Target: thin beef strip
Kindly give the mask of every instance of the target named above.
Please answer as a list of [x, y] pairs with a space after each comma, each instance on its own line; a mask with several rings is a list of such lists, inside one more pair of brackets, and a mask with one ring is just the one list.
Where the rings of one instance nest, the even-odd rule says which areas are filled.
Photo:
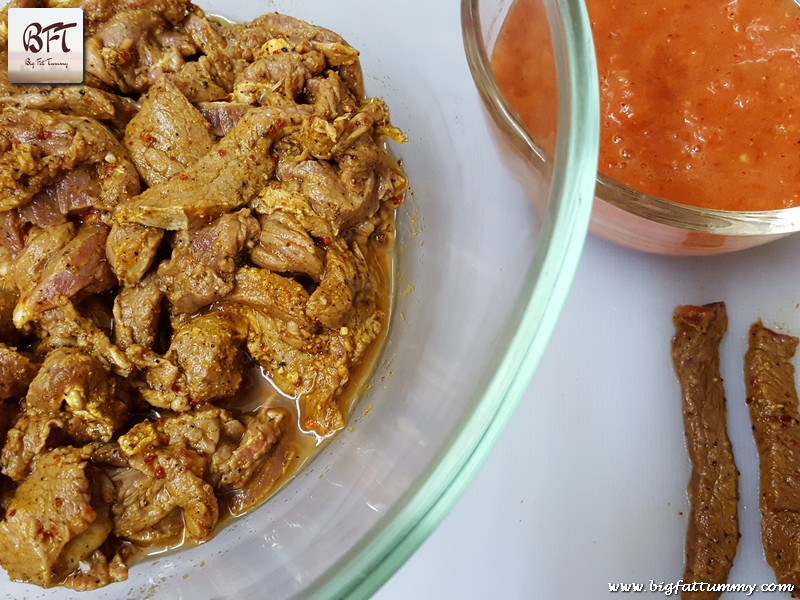
[[253, 108], [252, 104], [229, 102], [214, 101], [212, 102], [199, 102], [198, 108], [203, 117], [207, 120], [211, 128], [211, 132], [216, 136], [223, 137], [233, 129], [238, 122], [247, 112]]
[[16, 345], [19, 340], [19, 333], [13, 323], [13, 312], [18, 300], [18, 294], [12, 290], [4, 288], [0, 285], [0, 342], [9, 345]]
[[63, 306], [44, 311], [34, 325], [34, 330], [40, 341], [34, 349], [35, 354], [42, 356], [58, 348], [77, 348], [83, 350], [123, 377], [129, 377], [134, 371], [134, 366], [119, 347], [112, 343], [107, 333], [97, 326], [92, 318], [82, 314], [71, 302]]
[[114, 216], [121, 222], [131, 222], [172, 230], [187, 229], [241, 207], [248, 203], [266, 183], [274, 171], [275, 160], [268, 152], [276, 139], [295, 127], [290, 116], [284, 112], [266, 108], [255, 108], [242, 117], [235, 128], [198, 161], [174, 178], [150, 188], [141, 194], [119, 205]]
[[106, 242], [106, 256], [113, 271], [122, 285], [135, 285], [139, 283], [153, 264], [164, 235], [164, 231], [158, 228], [150, 227], [136, 223], [115, 223], [112, 226]]
[[172, 82], [162, 78], [151, 87], [142, 102], [141, 108], [125, 129], [125, 143], [142, 179], [150, 186], [164, 182], [181, 172], [207, 153], [213, 144], [209, 123]]
[[[207, 469], [207, 460], [183, 444], [168, 444], [164, 434], [158, 431], [152, 422], [144, 422], [136, 425], [118, 439], [120, 448], [132, 467], [148, 478], [152, 486], [163, 487], [166, 502], [171, 505], [169, 512], [177, 508], [182, 511], [185, 530], [185, 542], [203, 541], [210, 536], [219, 518], [219, 505], [212, 486], [203, 479]], [[120, 528], [121, 515], [125, 512], [115, 508], [116, 533], [124, 535]], [[139, 522], [138, 527], [148, 524]], [[168, 514], [166, 506], [162, 512]]]
[[16, 489], [0, 526], [0, 562], [12, 579], [34, 583], [46, 587], [62, 584], [75, 589], [89, 589], [115, 581], [127, 579], [127, 569], [118, 556], [108, 559], [100, 549], [112, 528], [109, 505], [113, 497], [113, 488], [107, 478], [89, 463], [86, 451], [67, 446], [50, 451], [37, 460], [31, 474]]
[[60, 180], [44, 188], [32, 198], [30, 202], [19, 210], [20, 215], [27, 221], [39, 227], [49, 227], [66, 223], [69, 215], [83, 212], [92, 207], [100, 204], [102, 190], [96, 167], [84, 165], [67, 172]]
[[187, 411], [203, 403], [231, 398], [237, 393], [243, 380], [245, 327], [242, 318], [234, 311], [211, 311], [195, 317], [178, 327], [167, 352], [162, 356], [138, 346], [128, 347], [128, 354], [142, 372], [142, 376], [132, 383], [141, 395], [151, 406], [176, 411]]
[[17, 85], [9, 83], [7, 69], [8, 61], [7, 52], [3, 51], [0, 54], [0, 108], [11, 107], [26, 109], [36, 109], [92, 118], [109, 124], [114, 129], [122, 129], [136, 110], [136, 102], [129, 98], [116, 95], [90, 86], [80, 85]]
[[0, 178], [0, 212], [23, 206], [45, 187], [62, 179], [67, 171], [82, 165], [93, 165], [97, 170], [101, 191], [96, 207], [103, 210], [110, 210], [122, 199], [139, 192], [139, 181], [135, 169], [122, 145], [108, 128], [96, 120], [29, 109], [5, 108], [0, 113]]
[[300, 221], [290, 214], [282, 211], [277, 211], [260, 219], [261, 230], [257, 245], [251, 250], [250, 257], [254, 264], [278, 273], [307, 275], [316, 282], [322, 278], [324, 268], [324, 252], [317, 246]]
[[[725, 394], [719, 368], [719, 345], [727, 329], [727, 315], [723, 302], [701, 306], [679, 306], [674, 313], [675, 335], [672, 342], [672, 360], [682, 388], [685, 433], [692, 469], [688, 490], [691, 508], [686, 541], [686, 560], [683, 578], [688, 582], [726, 583], [735, 555], [739, 539], [738, 516], [738, 475], [727, 431]], [[700, 600], [712, 600], [718, 598], [722, 592], [683, 592], [682, 597]]]
[[800, 443], [800, 418], [794, 368], [791, 362], [798, 344], [798, 338], [780, 334], [765, 327], [760, 321], [750, 326], [749, 345], [744, 364], [746, 393], [755, 441], [759, 456], [761, 525], [762, 541], [766, 558], [775, 573], [778, 582], [794, 584], [793, 597], [800, 597], [800, 478], [800, 455], [797, 450]]
[[31, 357], [1, 343], [0, 344], [0, 400], [19, 399], [25, 395], [31, 382], [37, 373], [39, 366]]
[[114, 322], [114, 341], [123, 351], [134, 344], [152, 350], [157, 340], [163, 293], [159, 287], [154, 275], [150, 274], [142, 281], [136, 285], [123, 287], [115, 297], [113, 310]]
[[[144, 92], [163, 74], [177, 72], [185, 63], [185, 59], [197, 51], [187, 34], [176, 30], [163, 15], [144, 6], [112, 13], [107, 20], [99, 24], [94, 34], [88, 37], [85, 44], [87, 80], [90, 85], [125, 94]], [[189, 2], [181, 2], [184, 12]]]
[[[44, 262], [39, 270], [33, 271], [39, 277], [31, 277], [31, 271], [21, 272], [17, 269], [14, 277], [18, 283], [23, 277], [32, 280], [33, 286], [24, 290], [14, 311], [14, 323], [19, 329], [46, 310], [65, 305], [79, 293], [98, 293], [108, 290], [116, 283], [106, 258], [105, 249], [108, 227], [100, 224], [85, 223], [77, 231], [74, 237]], [[57, 228], [48, 228], [43, 231], [48, 232]]]
[[272, 13], [261, 16], [247, 23], [238, 23], [224, 27], [221, 32], [227, 43], [227, 53], [231, 56], [252, 62], [258, 53], [270, 39], [285, 39], [292, 43], [306, 41], [323, 53], [328, 64], [337, 69], [355, 96], [360, 97], [364, 94], [363, 80], [358, 51], [348, 45], [342, 37], [329, 30], [283, 14]]
[[3, 464], [2, 472], [16, 481], [21, 481], [25, 476], [31, 461], [35, 456], [45, 450], [50, 434], [57, 430], [76, 442], [83, 443], [94, 441], [109, 442], [128, 417], [128, 406], [116, 380], [102, 363], [77, 349], [61, 348], [48, 354], [40, 370], [30, 384], [22, 406], [23, 414], [11, 430], [0, 455]]
[[25, 220], [20, 216], [18, 211], [12, 211], [0, 212], [0, 277], [5, 278], [7, 277], [18, 255], [25, 247], [27, 236], [27, 229]]
[[258, 222], [250, 214], [249, 208], [237, 212], [224, 214], [211, 224], [194, 231], [181, 231], [175, 236], [172, 258], [160, 264], [157, 270], [157, 280], [175, 311], [183, 313], [193, 313], [203, 307], [228, 295], [234, 286], [234, 276], [240, 254], [253, 247], [255, 239], [259, 232]]

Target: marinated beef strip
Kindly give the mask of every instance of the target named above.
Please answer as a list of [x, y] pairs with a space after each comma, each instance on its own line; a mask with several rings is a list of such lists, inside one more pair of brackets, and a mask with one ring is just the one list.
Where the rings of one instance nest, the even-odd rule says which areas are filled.
[[[719, 346], [727, 328], [727, 315], [724, 303], [715, 303], [702, 306], [678, 306], [673, 315], [675, 335], [672, 341], [672, 359], [682, 390], [684, 423], [687, 446], [692, 465], [692, 471], [688, 487], [691, 508], [686, 540], [686, 559], [683, 580], [690, 582], [726, 583], [735, 555], [739, 539], [738, 516], [738, 474], [727, 432], [727, 415], [725, 394], [719, 366]], [[718, 598], [721, 592], [683, 592], [682, 597], [706, 600]]]
[[90, 463], [87, 451], [70, 447], [64, 447], [49, 451], [37, 460], [31, 473], [15, 490], [0, 526], [0, 563], [14, 580], [36, 583], [45, 587], [61, 585], [75, 589], [90, 589], [127, 578], [127, 568], [118, 556], [106, 556], [101, 548], [112, 528], [110, 505], [113, 495], [113, 486], [104, 474]]
[[759, 457], [760, 483], [760, 500], [762, 541], [767, 561], [775, 573], [778, 582], [794, 584], [793, 597], [800, 597], [800, 467], [800, 417], [797, 392], [795, 386], [795, 371], [791, 361], [798, 344], [798, 338], [778, 333], [757, 322], [751, 326], [749, 334], [749, 348], [745, 357], [744, 371], [746, 390], [746, 401], [749, 407], [753, 433]]
[[284, 112], [268, 108], [257, 108], [245, 114], [232, 131], [199, 160], [176, 177], [155, 186], [119, 205], [115, 215], [118, 220], [171, 230], [185, 229], [244, 206], [260, 191], [275, 170], [275, 160], [269, 151], [276, 138], [284, 135], [293, 124], [290, 116]]
[[195, 162], [209, 151], [214, 142], [208, 122], [172, 82], [162, 77], [147, 93], [138, 112], [125, 129], [125, 144], [141, 177], [150, 186], [157, 185], [173, 177]]
[[122, 198], [139, 192], [139, 178], [121, 143], [105, 125], [93, 119], [29, 109], [11, 107], [0, 110], [0, 178], [0, 212], [24, 206], [49, 185], [58, 183], [68, 171], [80, 166], [93, 167], [100, 184], [101, 192], [96, 207], [108, 211]]

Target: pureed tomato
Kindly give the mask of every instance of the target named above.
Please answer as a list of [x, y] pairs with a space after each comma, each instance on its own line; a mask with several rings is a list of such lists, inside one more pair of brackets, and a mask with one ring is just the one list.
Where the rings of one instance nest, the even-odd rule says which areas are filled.
[[[601, 134], [599, 170], [632, 188], [679, 203], [733, 210], [764, 210], [800, 205], [800, 8], [791, 0], [586, 0], [596, 48], [601, 90]], [[536, 80], [522, 74], [553, 68], [542, 60], [541, 48], [546, 45], [540, 26], [509, 26], [516, 22], [544, 19], [537, 0], [516, 0], [495, 48], [493, 63], [499, 86], [537, 138], [552, 129], [552, 123], [539, 123], [538, 116], [554, 90], [532, 88]]]

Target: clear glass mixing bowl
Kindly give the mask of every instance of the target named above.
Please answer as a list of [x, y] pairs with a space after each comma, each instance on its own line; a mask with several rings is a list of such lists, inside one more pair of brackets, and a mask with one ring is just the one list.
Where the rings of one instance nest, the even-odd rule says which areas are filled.
[[[388, 336], [375, 371], [346, 428], [298, 475], [265, 504], [223, 528], [211, 541], [197, 547], [153, 557], [132, 567], [129, 581], [80, 595], [87, 600], [124, 598], [186, 600], [221, 599], [356, 598], [369, 596], [407, 559], [453, 505], [491, 448], [527, 386], [549, 338], [576, 268], [589, 222], [597, 158], [597, 87], [587, 18], [579, 0], [543, 0], [548, 9], [558, 76], [558, 133], [553, 159], [536, 165], [538, 181], [526, 195], [495, 148], [496, 125], [487, 115], [503, 109], [489, 100], [487, 112], [476, 89], [465, 56], [458, 3], [421, 0], [376, 4], [370, 0], [240, 1], [205, 0], [198, 3], [209, 12], [235, 20], [250, 19], [265, 11], [285, 12], [335, 30], [360, 50], [368, 93], [386, 98], [395, 124], [407, 132], [409, 143], [391, 149], [403, 161], [412, 191], [398, 213], [395, 299]], [[481, 3], [478, 22], [478, 2], [465, 0], [462, 11], [474, 69], [475, 38], [494, 35], [507, 3]], [[0, 580], [0, 598], [75, 598], [70, 590], [45, 590]], [[545, 207], [538, 217], [533, 204]]]
[[[775, 240], [800, 230], [800, 207], [763, 211], [737, 211], [702, 208], [663, 199], [634, 189], [598, 171], [590, 231], [615, 243], [638, 250], [666, 255], [702, 255], [719, 254], [749, 248]], [[496, 98], [500, 94], [492, 76], [491, 53], [495, 37], [478, 35], [473, 42], [476, 59], [482, 69], [477, 81], [484, 94], [497, 109], [497, 120], [508, 134], [502, 143], [516, 148], [519, 153], [529, 155], [529, 160], [552, 156], [552, 136], [537, 132], [538, 139], [531, 139], [513, 107], [505, 105]], [[477, 4], [498, 29], [505, 19], [509, 2], [486, 0]], [[529, 173], [525, 164], [514, 169], [514, 174], [530, 188]], [[532, 63], [548, 66], [549, 54], [546, 49], [533, 57]], [[546, 37], [546, 32], [532, 26], [527, 33], [536, 40]], [[549, 116], [540, 114], [538, 120], [546, 124]], [[537, 0], [531, 12], [540, 12]], [[520, 73], [520, 77], [531, 79], [529, 75]], [[519, 18], [512, 13], [511, 20]], [[545, 78], [544, 85], [550, 84]]]

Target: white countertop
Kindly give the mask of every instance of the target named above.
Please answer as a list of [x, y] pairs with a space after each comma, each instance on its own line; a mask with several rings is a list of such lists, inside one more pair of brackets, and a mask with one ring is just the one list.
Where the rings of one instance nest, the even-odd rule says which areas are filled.
[[[722, 347], [722, 369], [728, 398], [730, 434], [740, 472], [742, 538], [729, 582], [762, 584], [775, 581], [771, 569], [765, 564], [760, 544], [756, 457], [743, 396], [741, 368], [749, 324], [758, 319], [787, 333], [800, 334], [800, 282], [795, 265], [800, 254], [800, 237], [795, 236], [746, 252], [720, 257], [684, 259], [644, 255], [589, 237], [571, 292], [544, 358], [512, 421], [476, 478], [445, 521], [374, 598], [378, 600], [505, 599], [589, 599], [609, 597], [610, 582], [671, 583], [682, 578], [683, 543], [688, 507], [685, 490], [690, 468], [683, 439], [680, 392], [670, 363], [671, 314], [675, 304], [727, 301], [730, 325]], [[756, 594], [750, 597], [789, 598], [789, 593]], [[666, 597], [663, 591], [635, 596]], [[728, 592], [722, 599], [745, 596]]]

